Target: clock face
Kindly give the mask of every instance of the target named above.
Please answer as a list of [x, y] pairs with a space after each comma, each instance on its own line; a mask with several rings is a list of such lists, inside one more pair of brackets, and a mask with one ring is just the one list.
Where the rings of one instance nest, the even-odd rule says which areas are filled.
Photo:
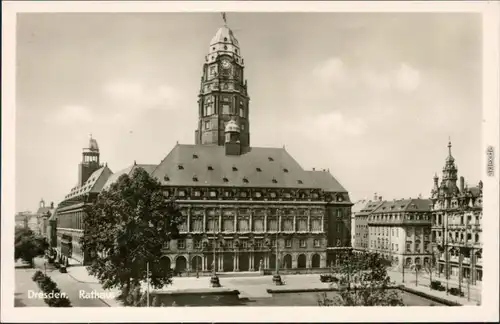
[[231, 65], [229, 61], [227, 60], [222, 60], [221, 62], [222, 68], [226, 69], [230, 68]]

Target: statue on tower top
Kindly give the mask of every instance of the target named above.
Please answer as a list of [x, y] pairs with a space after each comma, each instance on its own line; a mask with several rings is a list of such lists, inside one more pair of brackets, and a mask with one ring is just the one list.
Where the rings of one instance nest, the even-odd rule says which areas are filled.
[[221, 13], [222, 17], [223, 21], [224, 21], [224, 25], [227, 26], [227, 24], [226, 13], [224, 12]]

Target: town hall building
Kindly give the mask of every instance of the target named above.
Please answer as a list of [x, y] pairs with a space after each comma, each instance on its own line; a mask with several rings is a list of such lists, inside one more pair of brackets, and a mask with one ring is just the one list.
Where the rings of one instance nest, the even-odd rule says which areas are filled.
[[[202, 70], [194, 144], [177, 144], [159, 164], [134, 165], [113, 174], [108, 167], [95, 162], [89, 185], [86, 180], [75, 189], [59, 207], [58, 215], [74, 213], [78, 219], [82, 204], [91, 202], [94, 192], [106, 189], [123, 174], [131, 174], [135, 168], [141, 167], [161, 182], [166, 198], [174, 197], [180, 206], [185, 221], [180, 229], [180, 237], [165, 246], [162, 261], [166, 268], [175, 268], [178, 272], [210, 271], [214, 265], [217, 271], [241, 271], [274, 270], [277, 262], [280, 269], [297, 271], [324, 268], [337, 262], [341, 254], [350, 249], [351, 202], [348, 191], [326, 170], [304, 170], [285, 148], [251, 147], [250, 98], [244, 72], [245, 64], [238, 41], [230, 28], [225, 24], [217, 32], [211, 41]], [[81, 221], [77, 220], [75, 231], [82, 232]], [[62, 230], [67, 230], [58, 225], [58, 232]]]

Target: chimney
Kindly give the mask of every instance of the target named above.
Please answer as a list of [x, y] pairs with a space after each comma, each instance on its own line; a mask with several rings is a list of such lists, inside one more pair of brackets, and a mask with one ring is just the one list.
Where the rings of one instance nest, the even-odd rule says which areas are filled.
[[374, 196], [374, 201], [377, 201], [378, 197], [377, 193], [375, 193]]
[[315, 171], [315, 168], [312, 168], [313, 171]]
[[54, 202], [51, 202], [50, 207], [52, 210], [54, 207]]
[[379, 201], [382, 201], [382, 196], [380, 196], [378, 197]]
[[464, 191], [464, 178], [462, 175], [460, 178], [460, 192], [463, 193]]

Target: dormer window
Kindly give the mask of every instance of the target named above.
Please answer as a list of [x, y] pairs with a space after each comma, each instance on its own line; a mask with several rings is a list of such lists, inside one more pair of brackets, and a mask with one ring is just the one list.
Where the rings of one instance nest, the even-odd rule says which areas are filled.
[[179, 170], [183, 170], [184, 169], [183, 165], [179, 164], [178, 167]]
[[215, 191], [210, 191], [209, 193], [210, 197], [212, 197], [213, 198], [217, 196], [217, 192]]
[[197, 154], [193, 154], [193, 159], [197, 159], [198, 157], [198, 155]]
[[197, 176], [193, 176], [192, 180], [195, 182], [198, 182], [198, 180]]
[[258, 167], [256, 169], [257, 172], [262, 172], [262, 169]]
[[272, 180], [273, 183], [277, 183], [277, 181], [274, 177]]
[[286, 173], [288, 173], [288, 169], [285, 168], [282, 170]]
[[273, 161], [275, 160], [271, 157], [268, 157], [268, 160], [272, 162]]
[[232, 171], [236, 171], [235, 172], [239, 170], [234, 166], [232, 168]]
[[243, 191], [240, 193], [240, 197], [245, 198], [247, 197], [247, 192]]
[[255, 192], [254, 195], [256, 198], [260, 198], [262, 196], [261, 192]]
[[223, 180], [223, 182], [227, 183], [228, 182], [228, 178], [224, 177]]
[[198, 190], [197, 189], [194, 193], [195, 198], [196, 197], [200, 197], [201, 196], [201, 192]]
[[166, 174], [164, 177], [164, 181], [170, 181], [170, 179]]
[[276, 198], [276, 193], [274, 192], [270, 192], [270, 197], [272, 198]]
[[209, 171], [213, 171], [214, 170], [212, 166], [208, 166], [207, 168]]
[[243, 182], [246, 183], [248, 183], [249, 182], [247, 178], [243, 178]]
[[181, 190], [181, 192], [180, 190], [178, 194], [179, 196], [180, 197], [185, 197], [185, 191]]
[[301, 180], [297, 180], [298, 185], [299, 184], [303, 184], [303, 181]]

